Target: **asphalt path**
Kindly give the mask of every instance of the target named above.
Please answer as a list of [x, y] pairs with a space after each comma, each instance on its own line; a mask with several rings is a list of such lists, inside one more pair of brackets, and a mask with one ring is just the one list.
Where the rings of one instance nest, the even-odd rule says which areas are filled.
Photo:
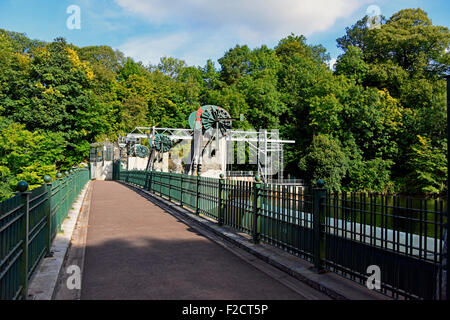
[[272, 277], [256, 268], [228, 250], [207, 238], [126, 186], [116, 182], [93, 181], [93, 187], [89, 218], [81, 293], [81, 300], [114, 299], [161, 300], [210, 299], [234, 299], [239, 300], [258, 299], [304, 300], [304, 296], [284, 285]]

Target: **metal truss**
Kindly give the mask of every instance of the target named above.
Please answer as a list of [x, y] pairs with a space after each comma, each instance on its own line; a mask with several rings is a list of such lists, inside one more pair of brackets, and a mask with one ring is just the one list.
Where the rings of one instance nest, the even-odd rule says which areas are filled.
[[[255, 131], [233, 130], [227, 130], [225, 136], [227, 144], [227, 164], [234, 164], [234, 144], [236, 143], [241, 146], [247, 145], [251, 155], [249, 163], [257, 164], [258, 168], [258, 173], [262, 180], [266, 181], [273, 175], [278, 174], [279, 179], [283, 179], [283, 176], [284, 144], [294, 144], [295, 140], [284, 140], [279, 138], [278, 130], [265, 130]], [[119, 134], [119, 146], [124, 149], [127, 144], [140, 144], [142, 139], [150, 139], [159, 134], [167, 134], [172, 141], [183, 140], [192, 140], [194, 137], [194, 130], [190, 129], [169, 128], [147, 127], [136, 127], [133, 131], [127, 134]], [[244, 154], [244, 160], [238, 159], [238, 164], [246, 163]], [[212, 138], [216, 135], [212, 132], [208, 135]], [[233, 153], [229, 152], [233, 149]]]

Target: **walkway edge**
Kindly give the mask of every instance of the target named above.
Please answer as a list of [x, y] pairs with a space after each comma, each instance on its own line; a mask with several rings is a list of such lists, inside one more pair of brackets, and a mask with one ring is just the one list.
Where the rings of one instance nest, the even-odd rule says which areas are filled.
[[[218, 226], [218, 224], [202, 217], [197, 216], [190, 211], [159, 196], [132, 184], [119, 181], [118, 182], [133, 189], [166, 211], [194, 228], [201, 228], [211, 232], [215, 235], [231, 244], [248, 252], [258, 258], [306, 284], [314, 289], [319, 291], [336, 300], [392, 300], [386, 296], [372, 290], [370, 290], [352, 281], [330, 272], [322, 274], [318, 274], [312, 270], [313, 265], [302, 259], [277, 248], [262, 244], [254, 244], [246, 237], [229, 228]], [[211, 240], [217, 242], [213, 237]]]
[[54, 239], [51, 246], [50, 252], [53, 252], [53, 256], [45, 258], [42, 260], [35, 274], [31, 280], [28, 291], [28, 295], [27, 299], [34, 300], [51, 300], [57, 284], [58, 277], [71, 241], [73, 232], [79, 215], [82, 210], [86, 195], [91, 183], [89, 180], [88, 182], [76, 199], [67, 217], [62, 224], [62, 232], [59, 232]]
[[[80, 300], [81, 296], [81, 290], [84, 267], [85, 252], [87, 236], [89, 225], [90, 208], [93, 189], [93, 182], [92, 180], [90, 186], [86, 194], [85, 199], [74, 230], [72, 236], [71, 241], [62, 265], [53, 294], [52, 300]], [[72, 274], [65, 272], [69, 266], [79, 266], [81, 278], [80, 288], [69, 289], [66, 284], [68, 279]]]

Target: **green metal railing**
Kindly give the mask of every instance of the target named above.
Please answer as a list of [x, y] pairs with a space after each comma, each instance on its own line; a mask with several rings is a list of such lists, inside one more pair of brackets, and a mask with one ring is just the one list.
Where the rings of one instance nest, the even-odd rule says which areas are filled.
[[411, 199], [400, 201], [400, 197], [374, 194], [331, 192], [325, 188], [307, 189], [290, 185], [278, 185], [210, 178], [171, 173], [141, 171], [137, 170], [125, 171], [116, 163], [114, 173], [114, 178], [145, 189], [217, 222], [248, 234], [256, 244], [260, 241], [277, 247], [313, 263], [317, 272], [331, 271], [365, 285], [370, 275], [367, 270], [369, 266], [378, 265], [382, 271], [380, 292], [396, 299], [441, 299], [443, 295], [443, 270], [445, 234], [447, 226], [447, 209], [443, 200]]
[[0, 300], [26, 299], [28, 283], [43, 257], [50, 254], [51, 242], [61, 228], [62, 223], [76, 198], [89, 180], [89, 169], [75, 169], [74, 172], [49, 184], [45, 184], [31, 191], [18, 192], [14, 197], [0, 202]]

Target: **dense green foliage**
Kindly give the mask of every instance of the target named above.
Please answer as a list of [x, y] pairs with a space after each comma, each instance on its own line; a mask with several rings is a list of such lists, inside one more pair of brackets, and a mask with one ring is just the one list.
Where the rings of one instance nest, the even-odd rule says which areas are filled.
[[308, 45], [304, 36], [291, 35], [281, 40], [275, 48], [238, 46], [230, 49], [219, 59], [220, 69], [209, 60], [204, 67], [193, 67], [178, 59], [165, 57], [156, 65], [145, 66], [106, 46], [79, 48], [60, 39], [47, 43], [31, 40], [22, 34], [0, 30], [0, 198], [10, 195], [14, 184], [21, 178], [35, 184], [42, 183], [42, 175], [55, 173], [87, 159], [91, 142], [117, 139], [118, 132], [126, 132], [138, 126], [187, 127], [188, 115], [206, 103], [224, 106], [234, 118], [245, 113], [247, 121], [234, 123], [234, 127], [278, 129], [283, 138], [296, 140], [296, 144], [288, 147], [285, 157], [287, 173], [312, 180], [322, 177], [330, 188], [344, 190], [361, 190], [383, 192], [436, 193], [445, 191], [447, 175], [446, 147], [446, 96], [444, 75], [449, 71], [449, 54], [450, 34], [447, 28], [434, 25], [422, 9], [405, 9], [382, 21], [381, 28], [367, 29], [365, 18], [346, 30], [346, 34], [336, 41], [345, 52], [338, 58], [334, 72], [327, 67], [328, 55], [323, 47]]

